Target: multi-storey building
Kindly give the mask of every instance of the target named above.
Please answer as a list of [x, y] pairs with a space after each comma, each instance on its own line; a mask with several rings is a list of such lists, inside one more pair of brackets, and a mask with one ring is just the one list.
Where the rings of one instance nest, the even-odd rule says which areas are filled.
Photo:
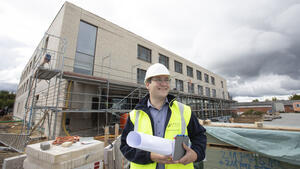
[[[48, 135], [61, 135], [63, 130], [73, 132], [90, 128], [98, 128], [98, 133], [100, 126], [107, 125], [118, 120], [119, 115], [130, 111], [142, 96], [147, 93], [143, 83], [146, 70], [151, 64], [159, 62], [167, 66], [171, 74], [171, 93], [184, 103], [191, 105], [193, 112], [197, 114], [199, 118], [208, 118], [223, 115], [230, 113], [229, 103], [233, 102], [229, 99], [226, 80], [220, 76], [157, 45], [102, 18], [66, 1], [51, 24], [22, 73], [18, 88], [14, 111], [14, 115], [24, 119], [28, 122], [28, 128], [35, 124], [40, 124], [40, 130], [45, 130]], [[42, 122], [38, 123], [41, 118]]]

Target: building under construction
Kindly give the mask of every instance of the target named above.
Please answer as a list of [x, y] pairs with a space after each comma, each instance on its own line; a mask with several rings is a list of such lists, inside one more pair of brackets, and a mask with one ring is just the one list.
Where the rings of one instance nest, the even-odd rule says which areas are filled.
[[199, 118], [204, 119], [231, 114], [230, 105], [232, 101], [228, 94], [226, 80], [220, 76], [209, 71], [145, 39], [106, 20], [70, 3], [66, 2], [62, 7], [46, 32], [23, 71], [19, 84], [14, 109], [14, 115], [24, 120], [24, 131], [29, 131], [36, 128], [50, 137], [67, 134], [96, 135], [103, 133], [102, 127], [121, 122], [121, 128], [127, 114], [147, 92], [143, 82], [147, 68], [152, 64], [158, 62], [164, 64], [169, 70], [171, 74], [171, 92], [182, 102], [191, 106], [192, 110]]

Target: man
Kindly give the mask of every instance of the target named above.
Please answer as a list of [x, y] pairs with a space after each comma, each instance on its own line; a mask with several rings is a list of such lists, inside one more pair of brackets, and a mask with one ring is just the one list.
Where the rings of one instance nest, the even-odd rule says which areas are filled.
[[[194, 169], [193, 162], [197, 162], [202, 161], [205, 157], [206, 142], [205, 129], [200, 125], [196, 116], [191, 111], [190, 107], [176, 101], [175, 97], [169, 94], [170, 86], [170, 74], [167, 68], [163, 64], [157, 63], [150, 66], [146, 72], [145, 81], [144, 81], [149, 93], [138, 103], [133, 111], [131, 111], [121, 137], [121, 142], [120, 149], [124, 156], [130, 161], [130, 169], [137, 169], [141, 168], [146, 169]], [[186, 150], [186, 154], [180, 159], [176, 161], [173, 161], [171, 156], [167, 156], [145, 151], [130, 147], [126, 142], [126, 138], [129, 132], [135, 130], [140, 132], [165, 138], [166, 139], [173, 139], [176, 135], [184, 133], [184, 134], [189, 136], [191, 143], [191, 148], [183, 144], [184, 149]]]

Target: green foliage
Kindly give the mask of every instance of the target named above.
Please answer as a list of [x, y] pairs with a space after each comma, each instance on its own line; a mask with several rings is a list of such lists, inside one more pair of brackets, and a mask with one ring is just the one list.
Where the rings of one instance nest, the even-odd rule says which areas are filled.
[[257, 111], [256, 111], [252, 109], [246, 111], [241, 115], [251, 116], [249, 115], [254, 115], [263, 116], [261, 115], [265, 114], [265, 112]]
[[277, 101], [277, 98], [276, 97], [272, 97], [272, 101]]
[[10, 93], [7, 91], [0, 91], [0, 109], [2, 109], [6, 107], [7, 105], [8, 107], [9, 108], [13, 108], [14, 105], [15, 95], [14, 93]]
[[269, 99], [265, 99], [265, 102], [269, 102], [270, 100]]
[[295, 94], [291, 96], [290, 95], [289, 100], [300, 100], [300, 95]]
[[259, 100], [258, 99], [254, 99], [254, 100], [251, 101], [253, 102], [259, 102]]

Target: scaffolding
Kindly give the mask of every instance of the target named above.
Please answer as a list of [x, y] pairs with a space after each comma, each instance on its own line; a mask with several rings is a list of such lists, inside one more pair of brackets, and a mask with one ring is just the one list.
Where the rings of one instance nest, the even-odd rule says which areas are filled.
[[[32, 72], [29, 78], [28, 92], [27, 95], [25, 105], [24, 121], [22, 131], [23, 134], [31, 135], [35, 129], [40, 128], [47, 122], [48, 124], [48, 138], [55, 136], [56, 128], [57, 115], [60, 110], [62, 106], [59, 102], [59, 98], [61, 95], [62, 80], [64, 60], [64, 55], [66, 48], [66, 40], [61, 37], [46, 33], [45, 34], [40, 43], [35, 51], [35, 54], [31, 64], [32, 64]], [[53, 126], [52, 135], [51, 132], [51, 126]]]
[[[31, 135], [35, 129], [53, 139], [56, 135], [73, 135], [90, 136], [103, 135], [105, 126], [112, 126], [116, 123], [124, 122], [128, 114], [136, 105], [148, 92], [144, 84], [138, 84], [137, 73], [134, 71], [140, 64], [132, 65], [130, 71], [119, 70], [112, 68], [111, 54], [102, 57], [100, 64], [94, 63], [97, 68], [94, 72], [97, 76], [81, 74], [65, 70], [73, 70], [73, 67], [67, 67], [71, 65], [64, 65], [64, 59], [75, 60], [69, 56], [64, 56], [67, 44], [66, 39], [46, 33], [35, 52], [35, 56], [33, 60], [33, 70], [29, 79], [28, 91], [26, 100], [24, 117], [23, 134]], [[198, 118], [203, 119], [209, 119], [221, 116], [230, 116], [232, 112], [230, 108], [231, 101], [223, 99], [188, 93], [175, 90], [174, 86], [171, 86], [171, 94], [175, 95], [180, 102], [189, 105]]]

